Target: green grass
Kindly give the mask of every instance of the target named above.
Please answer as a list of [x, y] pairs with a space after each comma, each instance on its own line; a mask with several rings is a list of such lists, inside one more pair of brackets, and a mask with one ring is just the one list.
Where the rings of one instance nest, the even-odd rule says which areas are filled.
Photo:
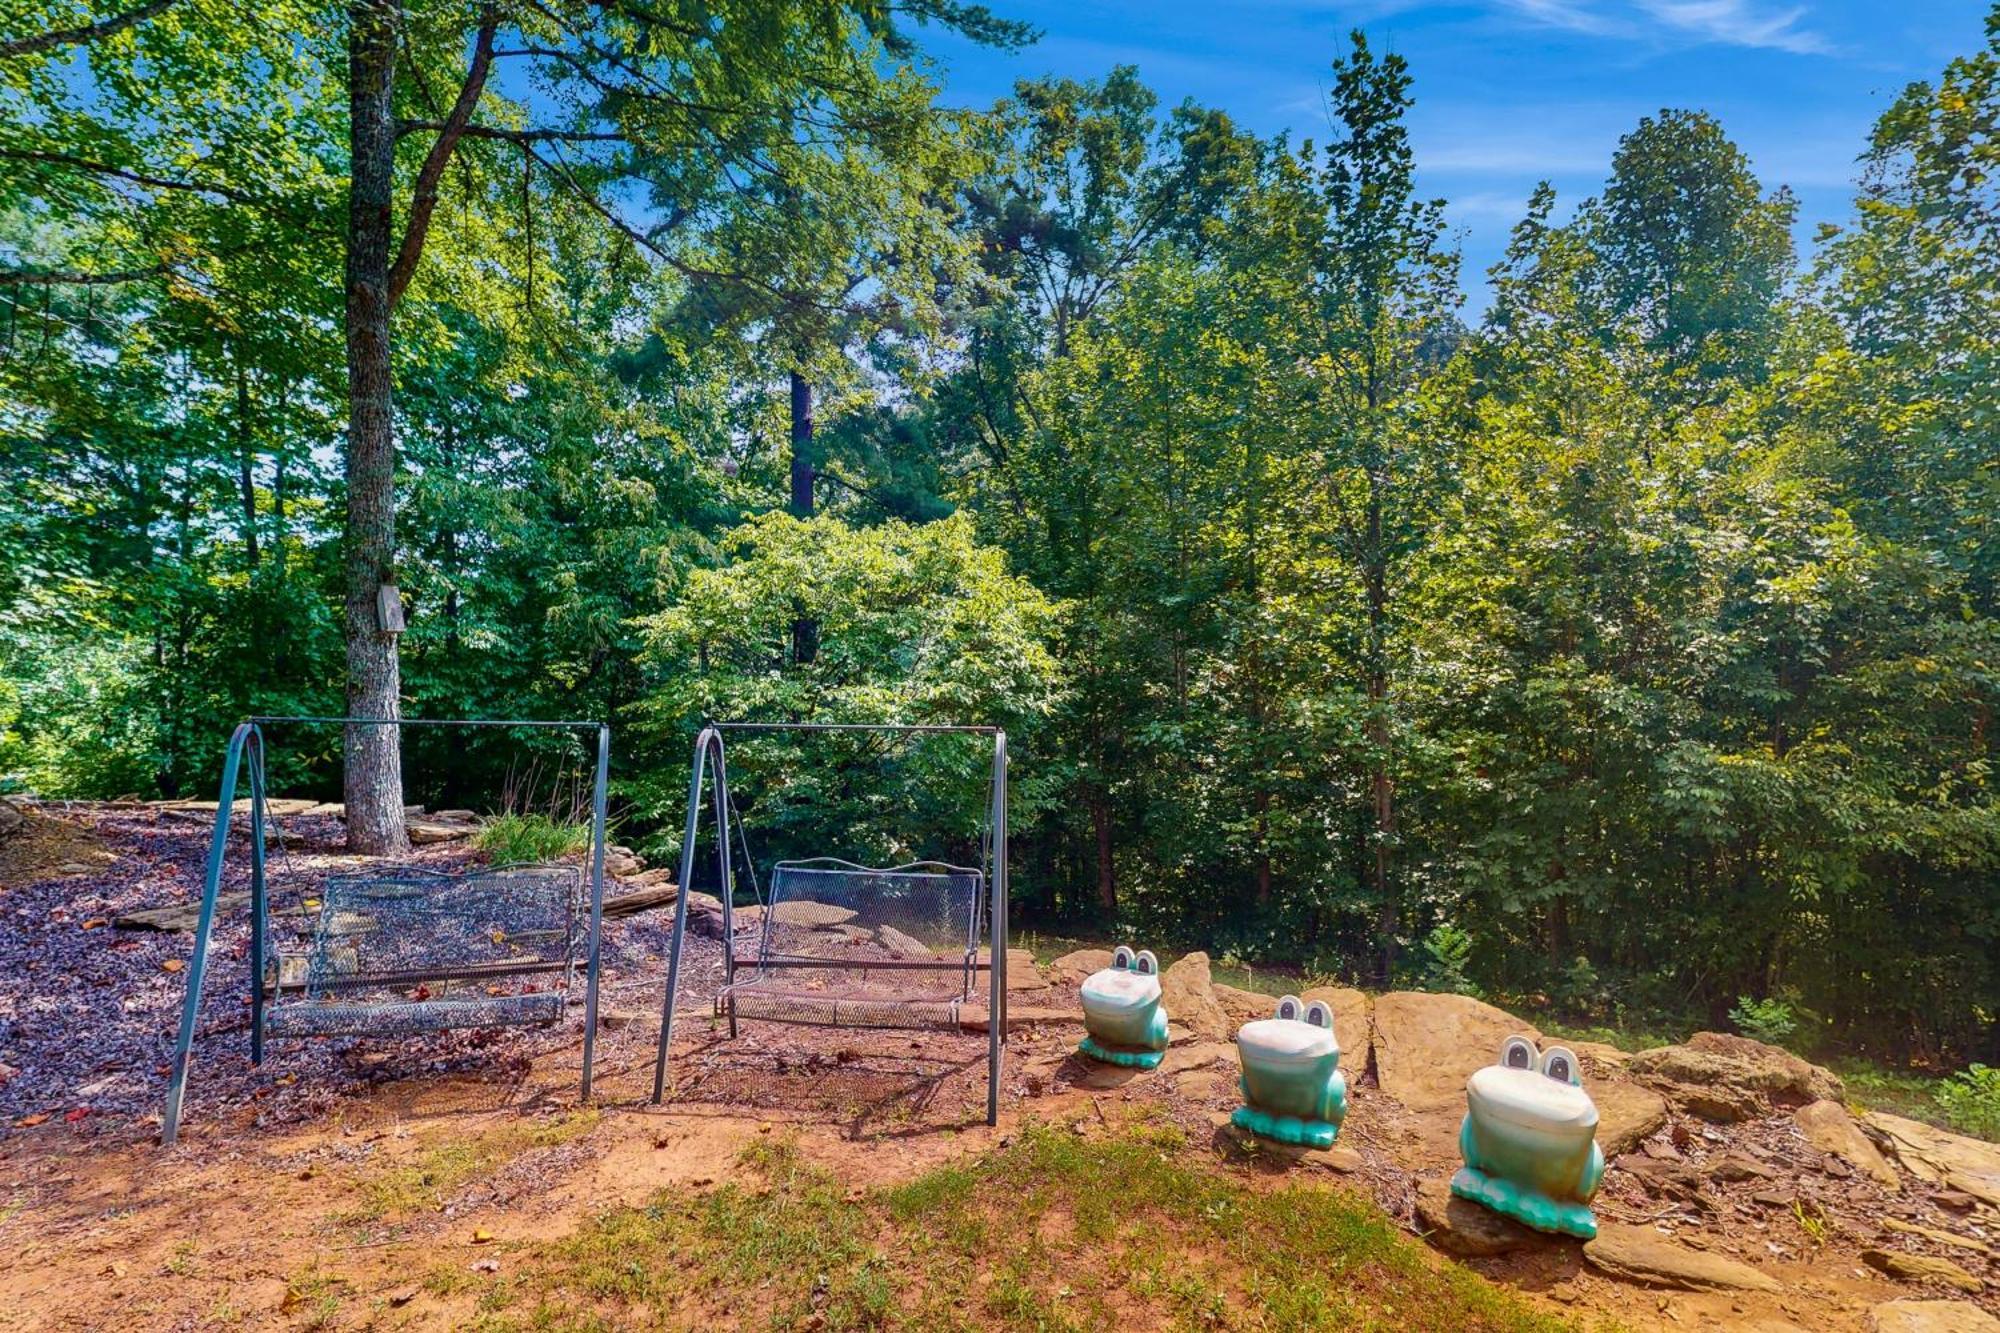
[[412, 1158], [362, 1179], [355, 1208], [341, 1215], [341, 1221], [353, 1224], [387, 1221], [438, 1208], [465, 1183], [531, 1149], [556, 1146], [586, 1135], [598, 1122], [597, 1110], [580, 1110], [546, 1122], [522, 1121], [476, 1138], [451, 1139], [425, 1146]]
[[505, 1305], [488, 1304], [480, 1326], [496, 1333], [682, 1327], [726, 1316], [732, 1324], [784, 1330], [1037, 1328], [1057, 1332], [1127, 1326], [1209, 1330], [1532, 1330], [1561, 1328], [1465, 1269], [1435, 1260], [1361, 1196], [1320, 1184], [1261, 1188], [1215, 1164], [1170, 1128], [1142, 1127], [1095, 1139], [1048, 1127], [1029, 1127], [1008, 1146], [967, 1164], [940, 1168], [894, 1188], [858, 1192], [805, 1162], [794, 1144], [779, 1139], [744, 1154], [740, 1178], [702, 1196], [663, 1191], [648, 1206], [608, 1211], [569, 1237], [513, 1260]]
[[587, 824], [559, 821], [541, 813], [505, 813], [489, 819], [475, 836], [474, 845], [488, 853], [495, 864], [554, 861], [570, 855], [581, 855], [590, 845], [590, 829]]

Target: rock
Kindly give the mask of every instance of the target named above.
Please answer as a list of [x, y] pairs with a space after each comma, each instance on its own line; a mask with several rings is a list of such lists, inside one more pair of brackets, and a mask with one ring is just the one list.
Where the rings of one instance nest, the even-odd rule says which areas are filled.
[[1707, 1119], [1740, 1120], [1765, 1113], [1773, 1099], [1788, 1104], [1844, 1099], [1844, 1086], [1836, 1075], [1785, 1050], [1733, 1034], [1704, 1032], [1695, 1034], [1686, 1044], [1653, 1048], [1632, 1056], [1625, 1065], [1630, 1074], [1657, 1087], [1672, 1100]]
[[1836, 1101], [1822, 1100], [1801, 1107], [1794, 1114], [1794, 1118], [1809, 1143], [1822, 1152], [1847, 1162], [1887, 1189], [1900, 1189], [1899, 1177], [1872, 1142], [1864, 1135], [1843, 1106]]
[[[1032, 950], [1008, 948], [1005, 955], [1007, 971], [1006, 983], [1009, 994], [1026, 991], [1042, 991], [1050, 989], [1047, 981], [1038, 969]], [[989, 964], [990, 951], [982, 948], [976, 955], [976, 961], [983, 967]]]
[[1684, 1161], [1658, 1159], [1642, 1155], [1628, 1154], [1615, 1159], [1613, 1166], [1643, 1182], [1652, 1195], [1691, 1201], [1701, 1201], [1701, 1190], [1704, 1178], [1692, 1165]]
[[[198, 897], [186, 903], [128, 913], [113, 918], [112, 924], [115, 929], [171, 932], [195, 930], [201, 905]], [[245, 891], [218, 894], [217, 909], [218, 920], [246, 914], [251, 895]]]
[[1869, 1326], [1876, 1333], [2000, 1333], [2000, 1321], [1977, 1306], [1963, 1301], [1902, 1299], [1883, 1303], [1869, 1312]]
[[0, 796], [0, 839], [4, 839], [21, 830], [26, 825], [26, 817], [14, 804]]
[[[1009, 1003], [1006, 1008], [1006, 1028], [1009, 1033], [1043, 1024], [1060, 1023], [1081, 1024], [1080, 1014], [1072, 1008], [1042, 1007]], [[988, 1010], [982, 999], [976, 1006], [967, 1006], [959, 1009], [959, 1026], [962, 1031], [986, 1033], [990, 1026]]]
[[[928, 960], [935, 956], [931, 950], [920, 941], [892, 926], [882, 925], [876, 928], [876, 937], [894, 958], [909, 960]], [[780, 909], [794, 904], [781, 904]], [[831, 909], [839, 912], [846, 909]]]
[[1600, 1080], [1586, 1080], [1586, 1087], [1598, 1109], [1600, 1118], [1596, 1138], [1607, 1160], [1624, 1154], [1655, 1133], [1667, 1121], [1668, 1109], [1665, 1099], [1656, 1092], [1616, 1077], [1607, 1077]]
[[1649, 1228], [1616, 1223], [1602, 1223], [1597, 1237], [1583, 1246], [1585, 1260], [1606, 1274], [1630, 1281], [1696, 1291], [1748, 1290], [1774, 1293], [1783, 1289], [1774, 1278], [1741, 1262], [1678, 1244]]
[[1914, 1282], [1936, 1282], [1971, 1293], [1983, 1291], [1984, 1282], [1951, 1261], [1931, 1256], [1876, 1249], [1863, 1250], [1861, 1257], [1864, 1263], [1898, 1280]]
[[598, 1016], [600, 1026], [608, 1031], [616, 1031], [629, 1026], [637, 1020], [637, 1015], [629, 1011], [606, 1009], [600, 1009]]
[[1183, 1026], [1196, 1040], [1219, 1040], [1233, 1036], [1234, 1028], [1213, 991], [1208, 954], [1197, 951], [1184, 956], [1166, 969], [1161, 978], [1162, 1001], [1171, 1019]]
[[[678, 895], [677, 885], [663, 881], [665, 872], [647, 872], [647, 875], [626, 881], [627, 891], [605, 897], [602, 910], [605, 919], [618, 919], [653, 909], [675, 905]], [[645, 882], [652, 875], [660, 875], [662, 879]]]
[[1336, 1037], [1342, 1048], [1342, 1067], [1350, 1071], [1350, 1081], [1365, 1066], [1373, 1037], [1372, 1001], [1368, 995], [1357, 989], [1342, 987], [1313, 987], [1301, 992], [1301, 998], [1309, 1003], [1315, 1000], [1325, 1001], [1333, 1011]]
[[1922, 1180], [1940, 1183], [2000, 1210], [2000, 1146], [1948, 1132], [1913, 1120], [1874, 1111], [1863, 1117], [1863, 1125], [1883, 1135], [1899, 1164]]
[[427, 820], [408, 820], [406, 824], [406, 831], [411, 843], [418, 846], [431, 845], [468, 838], [478, 831], [476, 825], [447, 823]]
[[[806, 899], [790, 899], [779, 902], [769, 909], [774, 922], [779, 925], [815, 929], [828, 929], [854, 920], [858, 913], [852, 909]], [[878, 927], [878, 936], [884, 932], [892, 932], [914, 945], [924, 958], [931, 956], [931, 951], [920, 943], [888, 926]]]
[[1968, 1212], [1980, 1202], [1973, 1196], [1959, 1191], [1946, 1189], [1932, 1195], [1932, 1202], [1950, 1211], [1963, 1213]]
[[1055, 959], [1050, 965], [1049, 972], [1058, 984], [1079, 985], [1092, 974], [1111, 966], [1113, 951], [1102, 949], [1086, 949], [1072, 952]]
[[1722, 1182], [1765, 1181], [1776, 1178], [1779, 1174], [1776, 1170], [1741, 1153], [1732, 1151], [1725, 1153], [1708, 1163], [1707, 1172], [1711, 1178]]
[[1474, 1070], [1493, 1063], [1506, 1036], [1519, 1032], [1539, 1042], [1540, 1034], [1534, 1027], [1494, 1007], [1465, 996], [1397, 991], [1377, 998], [1373, 1004], [1372, 1042], [1380, 1089], [1414, 1112], [1463, 1107], [1465, 1083]]
[[1985, 1241], [1912, 1223], [1893, 1217], [1883, 1217], [1880, 1222], [1888, 1230], [1917, 1236], [1948, 1247], [1959, 1248], [1985, 1255], [1994, 1254], [1994, 1248]]
[[1214, 997], [1223, 1010], [1233, 1028], [1240, 1028], [1243, 1024], [1273, 1016], [1277, 997], [1245, 990], [1217, 982], [1211, 987]]
[[1447, 1181], [1433, 1178], [1419, 1183], [1415, 1201], [1415, 1217], [1424, 1239], [1444, 1252], [1461, 1257], [1488, 1257], [1533, 1248], [1544, 1248], [1560, 1243], [1557, 1238], [1535, 1230], [1492, 1211], [1482, 1205], [1452, 1194]]
[[1752, 1201], [1762, 1206], [1784, 1209], [1790, 1209], [1796, 1200], [1796, 1194], [1789, 1189], [1780, 1187], [1761, 1189], [1752, 1193], [1751, 1197]]
[[1225, 1061], [1233, 1061], [1236, 1052], [1233, 1044], [1222, 1042], [1195, 1042], [1170, 1048], [1157, 1068], [1162, 1075], [1171, 1075], [1215, 1065]]

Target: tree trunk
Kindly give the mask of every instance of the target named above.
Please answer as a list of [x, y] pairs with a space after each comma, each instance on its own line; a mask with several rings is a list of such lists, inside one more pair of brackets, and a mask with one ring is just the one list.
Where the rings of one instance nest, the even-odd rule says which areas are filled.
[[1371, 886], [1378, 902], [1378, 986], [1390, 988], [1397, 956], [1397, 933], [1400, 928], [1400, 913], [1392, 885], [1391, 856], [1396, 823], [1388, 754], [1390, 735], [1387, 696], [1388, 680], [1386, 646], [1387, 571], [1383, 549], [1381, 487], [1371, 468], [1367, 521], [1368, 563], [1365, 578], [1368, 607], [1368, 662], [1366, 686], [1370, 709], [1366, 732], [1373, 752], [1370, 781], [1374, 818]]
[[254, 478], [253, 431], [250, 415], [251, 404], [247, 373], [240, 346], [234, 349], [234, 365], [239, 484], [243, 521], [243, 538], [248, 569], [253, 573], [259, 568], [260, 558]]
[[[346, 456], [347, 515], [345, 632], [348, 674], [347, 709], [352, 717], [398, 717], [400, 686], [397, 644], [378, 624], [377, 591], [393, 572], [395, 543], [394, 446], [391, 411], [390, 270], [394, 160], [393, 82], [401, 15], [393, 0], [352, 0], [350, 7], [349, 69], [351, 181], [345, 281], [349, 416]], [[401, 785], [399, 728], [388, 726], [347, 727], [344, 790], [349, 848], [370, 855], [396, 855], [408, 849]]]
[[[790, 373], [790, 512], [798, 518], [812, 518], [815, 511], [815, 473], [813, 449], [814, 429], [812, 387], [797, 369]], [[816, 658], [819, 626], [815, 620], [802, 615], [794, 620], [792, 630], [794, 663], [809, 664]]]
[[1113, 866], [1113, 844], [1109, 801], [1099, 794], [1091, 798], [1090, 807], [1095, 843], [1097, 888], [1097, 905], [1106, 921], [1115, 916], [1117, 905], [1116, 887]]

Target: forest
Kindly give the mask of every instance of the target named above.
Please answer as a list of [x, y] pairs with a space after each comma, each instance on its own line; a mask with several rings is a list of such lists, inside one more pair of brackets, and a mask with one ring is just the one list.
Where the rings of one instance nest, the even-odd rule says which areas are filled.
[[[1794, 204], [1701, 108], [1665, 108], [1630, 125], [1589, 199], [1534, 193], [1499, 265], [1468, 273], [1408, 135], [1424, 71], [1357, 32], [1329, 56], [1319, 134], [1259, 138], [1215, 106], [1163, 106], [1136, 69], [1023, 81], [997, 106], [951, 106], [927, 43], [942, 31], [1005, 48], [1036, 34], [961, 0], [497, 0], [29, 3], [0, 28], [0, 788], [54, 798], [213, 796], [228, 729], [249, 713], [609, 720], [618, 837], [664, 856], [678, 840], [689, 747], [702, 718], [994, 723], [1011, 733], [1016, 929], [1174, 942], [1313, 976], [1524, 997], [1583, 1022], [1717, 1024], [1734, 1011], [1780, 1015], [1813, 1045], [1949, 1065], [2000, 1060], [2000, 813], [1994, 798], [2000, 631], [2000, 5], [1984, 41], [1894, 97], [1855, 157], [1850, 219], [1796, 245]], [[589, 758], [552, 734], [449, 739], [274, 733], [271, 777], [283, 792], [347, 798], [356, 843], [393, 849], [407, 800], [540, 809]], [[799, 850], [895, 811], [904, 852], [964, 844], [981, 756], [843, 746], [744, 742], [740, 796], [768, 851]], [[383, 589], [407, 628], [381, 632]]]

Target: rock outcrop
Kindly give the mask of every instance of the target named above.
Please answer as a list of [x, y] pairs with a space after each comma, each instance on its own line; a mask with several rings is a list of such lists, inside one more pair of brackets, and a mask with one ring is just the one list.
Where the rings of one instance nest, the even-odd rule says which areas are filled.
[[1493, 1063], [1506, 1036], [1519, 1032], [1539, 1041], [1539, 1030], [1495, 1007], [1465, 996], [1398, 991], [1378, 997], [1374, 1002], [1372, 1022], [1374, 1057], [1381, 1090], [1411, 1110], [1421, 1112], [1464, 1107], [1465, 1083], [1474, 1070]]
[[1418, 1185], [1415, 1201], [1415, 1217], [1424, 1238], [1441, 1250], [1460, 1257], [1488, 1257], [1533, 1248], [1545, 1248], [1561, 1243], [1557, 1238], [1536, 1231], [1479, 1204], [1452, 1194], [1447, 1181], [1433, 1178]]
[[1184, 956], [1166, 968], [1161, 978], [1161, 1000], [1172, 1022], [1185, 1030], [1197, 1040], [1214, 1041], [1234, 1036], [1235, 1027], [1214, 993], [1208, 954], [1197, 951]]
[[1843, 1105], [1834, 1101], [1815, 1101], [1795, 1111], [1795, 1120], [1809, 1143], [1820, 1151], [1842, 1159], [1887, 1189], [1900, 1189], [1900, 1178], [1875, 1146], [1858, 1127]]
[[1729, 1258], [1676, 1243], [1650, 1228], [1605, 1222], [1596, 1238], [1583, 1245], [1585, 1261], [1611, 1276], [1646, 1284], [1698, 1291], [1722, 1291], [1743, 1290], [1775, 1293], [1782, 1289], [1777, 1280], [1759, 1270]]
[[1874, 1333], [2000, 1333], [2000, 1321], [1977, 1306], [1964, 1301], [1899, 1299], [1876, 1306], [1869, 1314], [1869, 1324]]
[[1654, 1048], [1637, 1053], [1624, 1064], [1627, 1072], [1661, 1092], [1670, 1102], [1691, 1113], [1722, 1122], [1753, 1119], [1781, 1106], [1796, 1106], [1822, 1100], [1843, 1101], [1845, 1089], [1838, 1076], [1783, 1049], [1733, 1034], [1705, 1032], [1695, 1034], [1687, 1043]]
[[1862, 1124], [1882, 1138], [1899, 1164], [1921, 1180], [1942, 1184], [1982, 1202], [1991, 1208], [2000, 1209], [2000, 1145], [1957, 1135], [1917, 1121], [1875, 1111], [1863, 1117]]

